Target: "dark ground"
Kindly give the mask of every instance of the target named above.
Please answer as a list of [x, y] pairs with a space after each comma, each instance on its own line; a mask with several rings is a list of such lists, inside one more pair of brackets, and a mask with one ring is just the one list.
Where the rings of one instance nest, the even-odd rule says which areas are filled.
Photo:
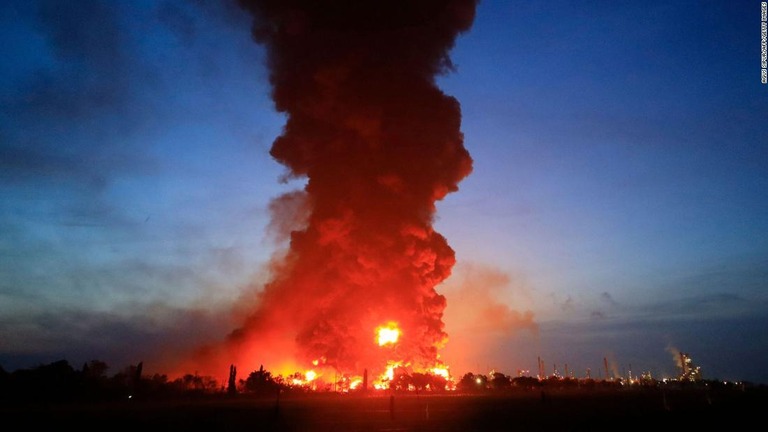
[[192, 400], [158, 401], [127, 400], [121, 403], [8, 406], [0, 408], [5, 425], [18, 425], [12, 430], [58, 430], [203, 431], [314, 431], [362, 432], [393, 431], [562, 431], [691, 430], [696, 426], [708, 430], [754, 430], [768, 409], [768, 390], [762, 388], [718, 392], [701, 389], [666, 391], [655, 388], [643, 390], [534, 392], [499, 395], [395, 395], [392, 411], [390, 395], [359, 396], [322, 394], [276, 398], [222, 397]]

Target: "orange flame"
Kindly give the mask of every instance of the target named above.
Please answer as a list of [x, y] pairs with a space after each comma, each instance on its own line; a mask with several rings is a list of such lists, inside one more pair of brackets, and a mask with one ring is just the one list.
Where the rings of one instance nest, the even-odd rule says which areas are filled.
[[451, 378], [447, 367], [439, 367], [439, 366], [431, 369], [432, 374], [443, 377], [447, 380]]
[[390, 322], [385, 326], [381, 326], [376, 329], [377, 337], [377, 342], [379, 346], [383, 346], [389, 344], [395, 344], [398, 340], [400, 335], [400, 331], [395, 322]]
[[307, 382], [310, 382], [316, 379], [317, 377], [317, 373], [312, 370], [309, 370], [305, 372], [305, 378]]

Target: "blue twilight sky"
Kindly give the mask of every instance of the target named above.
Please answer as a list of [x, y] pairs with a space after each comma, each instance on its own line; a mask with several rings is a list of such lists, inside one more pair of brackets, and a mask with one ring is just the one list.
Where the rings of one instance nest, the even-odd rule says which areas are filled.
[[[760, 83], [760, 1], [623, 2], [485, 1], [480, 4], [475, 24], [452, 51], [457, 70], [437, 82], [462, 104], [465, 144], [476, 162], [474, 172], [439, 206], [435, 225], [457, 252], [455, 273], [440, 289], [448, 298], [445, 322], [452, 341], [470, 349], [446, 348], [445, 356], [456, 372], [529, 369], [535, 374], [536, 356], [542, 356], [548, 369], [568, 363], [578, 376], [588, 367], [597, 377], [605, 356], [617, 370], [650, 371], [656, 376], [675, 374], [674, 350], [689, 352], [706, 377], [768, 382], [768, 143], [768, 86]], [[284, 170], [267, 154], [285, 119], [272, 110], [263, 50], [249, 38], [250, 17], [225, 1], [9, 0], [0, 6], [0, 223], [0, 367], [11, 370], [65, 358], [75, 365], [94, 358], [108, 361], [113, 371], [145, 359], [166, 360], [201, 342], [221, 339], [237, 323], [238, 309], [266, 277], [263, 267], [275, 247], [267, 233], [269, 199], [302, 186], [301, 181], [279, 182]], [[536, 328], [509, 319], [503, 328], [485, 323], [466, 307], [491, 302], [509, 308], [510, 314], [531, 312]]]

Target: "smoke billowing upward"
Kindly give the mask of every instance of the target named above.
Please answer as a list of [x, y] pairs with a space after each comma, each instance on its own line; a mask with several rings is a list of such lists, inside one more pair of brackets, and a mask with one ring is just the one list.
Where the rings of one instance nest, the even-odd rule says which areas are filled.
[[674, 362], [678, 369], [682, 369], [684, 365], [683, 365], [681, 357], [680, 352], [675, 346], [671, 345], [667, 345], [666, 350], [668, 352], [672, 355], [672, 358]]
[[[416, 367], [432, 367], [447, 339], [442, 320], [446, 300], [434, 287], [449, 276], [456, 259], [445, 238], [432, 228], [436, 202], [457, 189], [457, 184], [472, 171], [472, 160], [463, 145], [459, 102], [436, 87], [435, 76], [452, 71], [449, 53], [458, 35], [472, 26], [477, 0], [402, 0], [398, 1], [312, 0], [242, 1], [242, 6], [254, 15], [253, 36], [266, 47], [275, 107], [287, 117], [282, 134], [274, 141], [270, 154], [288, 169], [288, 177], [307, 179], [305, 191], [277, 198], [272, 207], [273, 227], [288, 229], [289, 247], [273, 262], [272, 279], [264, 287], [255, 310], [229, 339], [230, 355], [250, 356], [257, 362], [291, 356], [300, 364], [317, 360], [343, 371], [384, 368], [387, 359], [395, 357]], [[393, 321], [402, 329], [401, 341], [385, 350], [375, 344], [375, 327]]]

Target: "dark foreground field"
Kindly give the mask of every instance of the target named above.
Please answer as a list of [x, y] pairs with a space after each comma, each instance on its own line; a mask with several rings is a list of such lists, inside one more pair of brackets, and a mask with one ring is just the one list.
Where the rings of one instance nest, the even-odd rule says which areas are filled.
[[718, 393], [704, 390], [688, 391], [664, 391], [653, 389], [641, 391], [543, 393], [535, 392], [501, 395], [448, 395], [436, 396], [396, 395], [393, 402], [389, 395], [359, 396], [321, 394], [308, 396], [261, 399], [243, 397], [177, 401], [130, 401], [106, 404], [3, 407], [0, 411], [6, 425], [18, 424], [15, 430], [48, 430], [215, 431], [463, 431], [564, 431], [687, 430], [702, 424], [708, 430], [755, 429], [768, 409], [768, 392], [764, 389]]

